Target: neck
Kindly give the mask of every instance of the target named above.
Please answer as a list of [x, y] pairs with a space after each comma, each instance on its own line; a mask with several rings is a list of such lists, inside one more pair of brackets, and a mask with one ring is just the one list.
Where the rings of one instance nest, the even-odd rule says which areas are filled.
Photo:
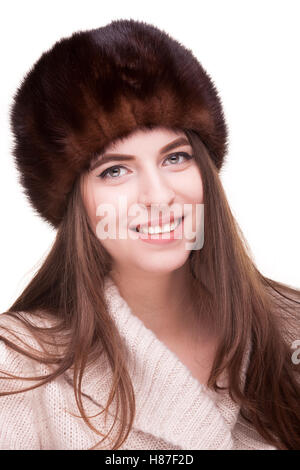
[[112, 270], [110, 276], [118, 287], [121, 295], [128, 304], [134, 314], [141, 319], [147, 328], [162, 335], [186, 330], [191, 324], [194, 312], [192, 304], [191, 287], [192, 283], [188, 264], [186, 262], [184, 266], [170, 273], [148, 273], [134, 272], [133, 270], [121, 271]]

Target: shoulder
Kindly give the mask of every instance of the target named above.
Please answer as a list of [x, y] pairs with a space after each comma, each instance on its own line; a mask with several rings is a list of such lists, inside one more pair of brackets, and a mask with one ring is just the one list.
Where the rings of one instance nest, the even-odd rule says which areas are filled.
[[[61, 399], [62, 407], [66, 405], [63, 394], [67, 388], [57, 377], [50, 383], [43, 383], [55, 365], [43, 362], [44, 354], [57, 349], [55, 343], [49, 345], [49, 327], [57, 325], [57, 321], [46, 313], [34, 314], [26, 312], [6, 312], [0, 315], [0, 422], [6, 426], [0, 426], [0, 449], [11, 450], [37, 450], [45, 448], [55, 448], [56, 442], [53, 441], [53, 436], [57, 434], [56, 424], [57, 410]], [[46, 341], [40, 338], [43, 334], [47, 336]], [[51, 420], [53, 415], [54, 425]], [[52, 436], [52, 425], [54, 430]]]
[[[28, 339], [29, 343], [34, 342], [36, 337], [41, 336], [45, 336], [51, 334], [52, 328], [59, 324], [59, 320], [52, 315], [44, 311], [33, 312], [19, 311], [17, 312], [7, 312], [0, 314], [0, 335], [6, 338], [13, 337], [16, 339], [21, 338]], [[33, 333], [38, 331], [39, 335]]]
[[6, 312], [0, 315], [0, 367], [1, 371], [10, 369], [11, 373], [20, 371], [24, 372], [24, 368], [32, 372], [38, 370], [39, 359], [44, 353], [52, 351], [53, 353], [53, 348], [57, 349], [56, 344], [48, 344], [49, 334], [50, 328], [56, 324], [53, 318], [48, 314], [44, 312], [35, 313], [23, 312]]
[[[0, 449], [5, 450], [28, 450], [40, 448], [38, 419], [36, 419], [35, 412], [37, 400], [36, 393], [36, 389], [28, 390], [34, 386], [35, 382], [27, 379], [39, 375], [39, 363], [31, 357], [32, 349], [38, 349], [38, 345], [34, 338], [24, 324], [19, 320], [17, 315], [5, 313], [0, 315], [0, 421], [6, 425], [0, 427]], [[18, 351], [18, 347], [30, 353], [29, 356]]]

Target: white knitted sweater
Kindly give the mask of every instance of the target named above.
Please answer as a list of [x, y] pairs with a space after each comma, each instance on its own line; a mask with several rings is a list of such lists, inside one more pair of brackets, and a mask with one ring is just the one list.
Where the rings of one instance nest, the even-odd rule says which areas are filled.
[[[206, 449], [276, 449], [266, 443], [262, 437], [242, 419], [239, 413], [239, 406], [231, 400], [227, 393], [217, 394], [198, 382], [187, 368], [173, 352], [169, 350], [141, 320], [133, 314], [111, 278], [106, 278], [105, 295], [109, 311], [117, 326], [126, 345], [128, 368], [134, 388], [136, 403], [136, 414], [133, 427], [127, 439], [120, 449], [159, 449], [164, 450], [181, 449], [185, 450]], [[73, 391], [72, 380], [72, 367], [64, 374], [50, 382], [31, 391], [0, 397], [0, 449], [41, 449], [84, 450], [93, 446], [101, 440], [101, 436], [92, 431], [80, 416]], [[100, 360], [88, 366], [84, 374], [82, 386], [84, 408], [88, 416], [94, 416], [105, 407], [109, 392], [112, 374], [106, 359], [102, 356]], [[17, 353], [0, 340], [0, 368], [13, 374], [25, 376], [45, 374], [49, 371], [46, 366]], [[107, 432], [112, 425], [115, 407], [111, 406], [108, 418], [105, 424], [103, 413], [91, 419], [92, 424], [101, 432]], [[0, 392], [30, 387], [35, 381], [0, 380]], [[13, 322], [5, 314], [0, 317], [0, 334], [8, 336], [2, 327]], [[245, 357], [241, 380], [243, 381], [249, 358], [249, 347]], [[109, 441], [105, 441], [98, 449], [109, 449]], [[26, 343], [36, 345], [30, 336], [26, 336]], [[14, 330], [21, 331], [19, 326]]]

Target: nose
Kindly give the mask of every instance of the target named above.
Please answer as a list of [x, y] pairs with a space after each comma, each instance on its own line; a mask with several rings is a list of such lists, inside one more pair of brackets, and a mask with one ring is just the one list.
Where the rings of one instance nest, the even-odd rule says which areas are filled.
[[139, 189], [138, 203], [148, 206], [152, 204], [166, 205], [170, 205], [173, 201], [175, 197], [175, 193], [174, 189], [170, 186], [169, 182], [156, 170], [151, 170], [147, 171], [141, 179]]

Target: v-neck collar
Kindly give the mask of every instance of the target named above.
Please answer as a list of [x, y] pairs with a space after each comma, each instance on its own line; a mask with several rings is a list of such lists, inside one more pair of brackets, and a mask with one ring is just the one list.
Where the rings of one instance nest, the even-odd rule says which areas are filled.
[[[233, 444], [231, 431], [236, 423], [239, 411], [239, 405], [232, 400], [226, 391], [216, 393], [193, 377], [190, 371], [168, 347], [133, 313], [120, 293], [118, 287], [108, 275], [105, 280], [104, 294], [110, 315], [118, 329], [126, 350], [126, 362], [135, 393], [136, 407], [136, 413], [133, 425], [135, 429], [155, 436], [183, 449], [231, 449]], [[82, 392], [93, 400], [93, 402], [105, 407], [109, 392], [112, 375], [107, 359], [101, 356], [101, 361], [96, 361], [85, 369], [82, 384]], [[243, 362], [241, 379], [243, 383], [248, 363], [250, 350], [248, 346]], [[226, 383], [226, 376], [224, 373], [217, 384], [222, 385]], [[108, 412], [113, 414], [115, 410], [113, 403]]]

